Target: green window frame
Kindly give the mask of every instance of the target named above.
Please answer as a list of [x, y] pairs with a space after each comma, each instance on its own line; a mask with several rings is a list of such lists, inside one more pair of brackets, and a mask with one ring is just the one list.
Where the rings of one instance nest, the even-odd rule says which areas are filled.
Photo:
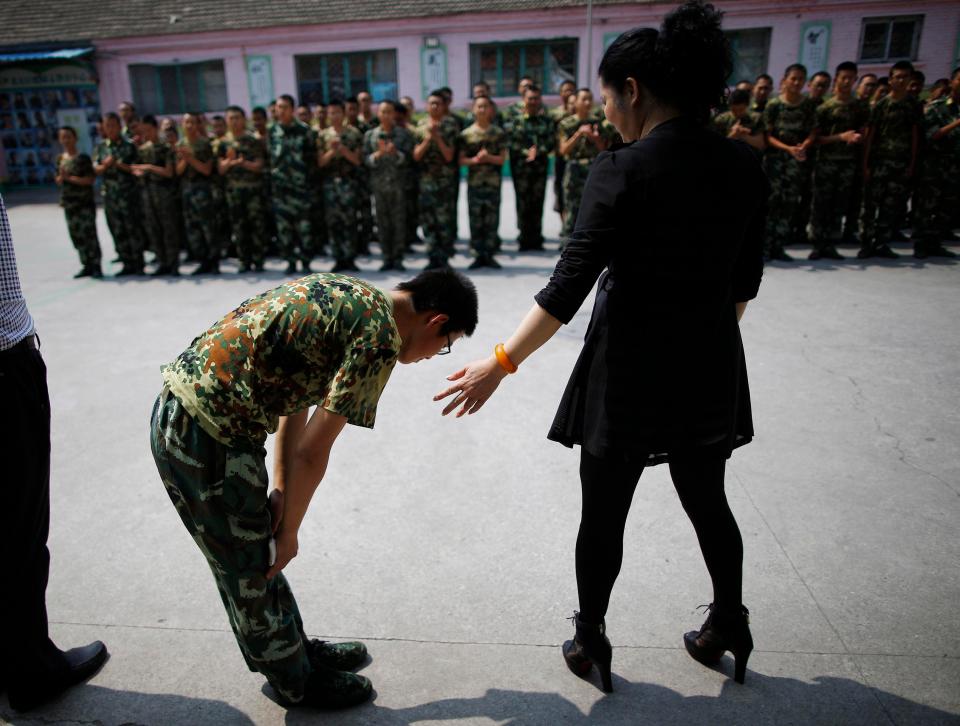
[[[865, 63], [885, 63], [903, 60], [912, 61], [917, 60], [924, 17], [923, 15], [903, 15], [899, 16], [875, 17], [863, 18], [858, 53], [859, 61]], [[901, 42], [909, 36], [910, 49], [908, 53], [898, 53], [894, 47], [897, 41]]]
[[[140, 113], [168, 115], [195, 111], [199, 112], [222, 111], [228, 105], [224, 64], [222, 58], [204, 61], [179, 64], [133, 64], [128, 67], [133, 100]], [[207, 73], [219, 75], [221, 81], [213, 88], [208, 88]]]
[[[382, 48], [366, 51], [338, 53], [298, 55], [294, 57], [296, 70], [299, 102], [309, 104], [327, 103], [334, 98], [346, 99], [364, 91], [370, 92], [375, 102], [397, 98], [398, 91], [397, 52], [396, 48]], [[363, 78], [358, 81], [357, 77], [351, 75], [351, 68], [359, 60], [363, 66]]]
[[[557, 94], [560, 84], [567, 79], [577, 83], [577, 70], [579, 46], [579, 39], [574, 37], [560, 37], [547, 39], [522, 40], [497, 43], [485, 43], [469, 44], [470, 56], [471, 86], [481, 82], [490, 83], [492, 95], [496, 97], [516, 96], [518, 79], [529, 74], [546, 94]], [[505, 73], [504, 56], [511, 51], [515, 52], [516, 64], [514, 79]], [[495, 53], [495, 76], [489, 77], [482, 66], [484, 54]], [[562, 48], [571, 61], [567, 64], [554, 63], [551, 67], [550, 59], [555, 59], [553, 52]], [[536, 65], [528, 65], [528, 57], [535, 52], [540, 56], [539, 73]]]

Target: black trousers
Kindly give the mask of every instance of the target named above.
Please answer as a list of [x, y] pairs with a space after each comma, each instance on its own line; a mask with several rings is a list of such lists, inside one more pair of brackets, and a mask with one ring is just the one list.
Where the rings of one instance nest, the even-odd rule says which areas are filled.
[[[646, 462], [597, 458], [584, 450], [581, 455], [582, 514], [576, 549], [576, 568], [581, 617], [587, 622], [600, 622], [606, 614], [612, 589], [620, 571], [623, 555], [623, 534], [634, 492]], [[727, 502], [724, 490], [725, 453], [714, 446], [669, 453], [670, 474], [681, 502], [694, 527], [712, 581], [714, 602], [719, 610], [733, 610], [741, 605], [743, 547], [739, 529]]]
[[0, 678], [12, 695], [35, 684], [37, 680], [55, 677], [65, 666], [63, 655], [49, 639], [45, 595], [49, 566], [49, 552], [46, 545], [49, 527], [50, 411], [45, 364], [38, 349], [19, 349], [0, 353], [0, 460], [3, 474], [0, 489], [0, 512], [4, 593], [0, 600]]

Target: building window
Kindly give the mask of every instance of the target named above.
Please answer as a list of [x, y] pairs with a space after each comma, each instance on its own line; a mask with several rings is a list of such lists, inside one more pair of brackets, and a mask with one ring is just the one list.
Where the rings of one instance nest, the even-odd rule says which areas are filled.
[[562, 82], [569, 80], [576, 83], [577, 39], [569, 38], [561, 38], [542, 41], [528, 41], [493, 44], [470, 45], [471, 81], [473, 85], [482, 82], [488, 83], [494, 96], [515, 96], [520, 78], [530, 76], [548, 95], [557, 93]]
[[129, 65], [129, 72], [134, 103], [141, 114], [177, 114], [192, 111], [203, 112], [224, 110], [228, 104], [223, 60], [214, 60], [197, 63], [162, 65]]
[[899, 16], [882, 18], [865, 18], [862, 25], [859, 60], [863, 62], [892, 62], [900, 60], [916, 60], [918, 52], [923, 16]]
[[398, 91], [396, 50], [378, 50], [366, 52], [296, 56], [299, 102], [309, 104], [325, 103], [335, 99], [343, 100], [364, 91], [369, 92], [375, 102], [397, 98]]
[[758, 76], [767, 72], [771, 32], [770, 28], [751, 29], [731, 31], [725, 33], [730, 42], [734, 60], [733, 71], [728, 82], [732, 85], [742, 80], [748, 80], [752, 81]]

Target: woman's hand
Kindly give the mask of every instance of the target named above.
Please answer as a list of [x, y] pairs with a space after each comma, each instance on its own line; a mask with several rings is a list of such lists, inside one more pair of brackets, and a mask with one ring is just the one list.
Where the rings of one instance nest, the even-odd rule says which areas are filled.
[[275, 537], [276, 551], [276, 557], [274, 563], [270, 568], [266, 574], [266, 579], [270, 580], [282, 571], [287, 564], [298, 554], [298, 540], [296, 531], [284, 530], [280, 530]]
[[507, 373], [500, 365], [494, 355], [486, 359], [476, 361], [446, 378], [456, 383], [435, 396], [433, 401], [439, 401], [453, 394], [457, 394], [451, 402], [447, 404], [441, 414], [445, 416], [462, 404], [461, 409], [457, 412], [456, 417], [477, 412], [495, 391]]

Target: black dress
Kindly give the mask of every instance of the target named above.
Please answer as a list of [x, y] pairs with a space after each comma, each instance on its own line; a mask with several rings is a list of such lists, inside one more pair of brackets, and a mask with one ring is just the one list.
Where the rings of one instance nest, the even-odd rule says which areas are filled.
[[763, 271], [762, 245], [768, 185], [758, 160], [748, 144], [723, 138], [689, 118], [681, 117], [660, 124], [643, 139], [603, 153], [594, 161], [583, 195], [576, 226], [547, 286], [534, 298], [540, 306], [564, 323], [569, 323], [601, 275], [585, 345], [569, 381], [548, 437], [568, 446], [579, 444], [595, 457], [645, 458], [649, 466], [667, 461], [669, 452], [699, 446], [720, 446], [726, 454], [753, 438], [753, 429], [746, 369], [734, 304], [755, 298]]

